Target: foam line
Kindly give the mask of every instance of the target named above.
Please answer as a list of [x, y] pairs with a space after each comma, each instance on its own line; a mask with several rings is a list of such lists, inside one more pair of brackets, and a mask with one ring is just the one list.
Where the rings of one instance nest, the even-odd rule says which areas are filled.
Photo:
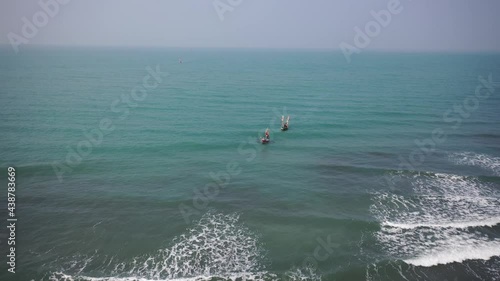
[[430, 228], [457, 228], [480, 227], [489, 227], [494, 226], [500, 223], [500, 217], [494, 217], [492, 218], [488, 218], [481, 221], [468, 221], [458, 222], [438, 223], [434, 224], [430, 223], [413, 223], [407, 224], [401, 223], [387, 222], [383, 222], [382, 225], [385, 226], [404, 229], [412, 229], [425, 227]]
[[[256, 235], [239, 222], [239, 216], [235, 214], [229, 215], [209, 213], [203, 216], [199, 222], [185, 233], [173, 239], [170, 247], [160, 250], [153, 254], [137, 257], [131, 261], [113, 264], [111, 269], [102, 269], [108, 277], [86, 277], [84, 272], [87, 262], [79, 270], [74, 266], [67, 267], [65, 271], [54, 273], [50, 280], [55, 281], [89, 280], [94, 281], [128, 281], [171, 280], [189, 281], [198, 280], [208, 280], [215, 278], [235, 280], [239, 278], [258, 280], [263, 276], [271, 276], [265, 271], [261, 261], [263, 257], [263, 250]], [[80, 264], [80, 260], [74, 262]]]
[[446, 264], [456, 262], [461, 262], [474, 259], [481, 260], [489, 260], [491, 257], [500, 255], [500, 243], [495, 241], [483, 243], [478, 245], [475, 243], [462, 247], [454, 248], [452, 247], [438, 251], [433, 251], [425, 255], [418, 257], [405, 260], [405, 262], [414, 265], [428, 267], [442, 264]]
[[475, 166], [480, 167], [484, 169], [492, 171], [495, 175], [500, 176], [500, 157], [495, 157], [484, 154], [480, 154], [472, 152], [462, 152], [460, 153], [453, 153], [449, 156], [452, 161], [457, 164], [462, 165]]
[[411, 265], [426, 267], [468, 260], [489, 260], [492, 256], [500, 256], [500, 240], [491, 238], [488, 234], [482, 231], [481, 227], [491, 227], [500, 224], [500, 193], [489, 183], [483, 183], [478, 178], [446, 174], [439, 174], [426, 173], [412, 176], [406, 176], [405, 182], [409, 182], [411, 189], [406, 195], [398, 195], [389, 193], [375, 194], [374, 202], [370, 208], [371, 213], [380, 221], [381, 229], [375, 234], [375, 238], [385, 251], [396, 260], [402, 260]]
[[201, 276], [197, 276], [185, 278], [163, 279], [152, 279], [140, 277], [98, 277], [78, 276], [74, 276], [68, 275], [60, 272], [56, 272], [48, 279], [51, 281], [207, 281], [213, 279], [213, 278], [218, 279], [230, 280], [234, 281], [239, 280], [264, 280], [264, 275], [266, 280], [277, 280], [273, 278], [274, 276], [266, 272], [246, 273], [233, 273], [223, 276], [213, 275]]

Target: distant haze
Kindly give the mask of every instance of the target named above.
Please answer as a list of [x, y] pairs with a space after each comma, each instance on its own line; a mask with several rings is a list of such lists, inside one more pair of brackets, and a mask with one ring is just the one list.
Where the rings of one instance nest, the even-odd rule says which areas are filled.
[[[342, 42], [353, 44], [356, 26], [362, 29], [374, 18], [370, 12], [385, 9], [391, 0], [366, 0], [362, 1], [344, 0], [138, 0], [72, 0], [65, 4], [59, 4], [52, 17], [29, 38], [22, 36], [23, 16], [32, 22], [34, 13], [42, 10], [39, 1], [0, 1], [0, 44], [10, 44], [9, 33], [23, 37], [25, 41], [19, 48], [32, 44], [62, 45], [198, 47], [284, 48], [319, 48], [338, 49]], [[393, 14], [389, 24], [381, 29], [366, 48], [372, 50], [424, 51], [500, 51], [500, 0], [465, 1], [461, 0], [400, 0], [401, 13]], [[231, 7], [221, 14], [213, 5], [218, 2], [220, 7]], [[51, 0], [41, 0], [43, 4]]]

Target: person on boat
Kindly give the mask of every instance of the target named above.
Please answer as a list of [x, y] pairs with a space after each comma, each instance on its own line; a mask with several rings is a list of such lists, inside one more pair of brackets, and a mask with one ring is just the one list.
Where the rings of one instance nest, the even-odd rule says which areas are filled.
[[284, 117], [283, 115], [281, 120], [282, 122], [282, 128], [283, 130], [287, 130], [288, 129], [288, 125], [290, 117], [290, 116], [287, 117], [287, 121], [285, 123], [284, 118]]
[[265, 132], [265, 139], [268, 140], [270, 139], [269, 128], [267, 128]]

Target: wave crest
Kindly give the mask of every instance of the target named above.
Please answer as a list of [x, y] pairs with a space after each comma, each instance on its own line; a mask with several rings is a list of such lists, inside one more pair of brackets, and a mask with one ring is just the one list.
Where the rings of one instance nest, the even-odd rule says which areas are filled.
[[426, 173], [407, 177], [411, 186], [410, 195], [403, 196], [390, 193], [376, 194], [370, 212], [380, 221], [381, 229], [375, 235], [376, 239], [391, 256], [406, 263], [418, 266], [429, 266], [478, 259], [487, 260], [494, 256], [500, 255], [500, 239], [491, 239], [487, 233], [481, 230], [482, 227], [492, 227], [500, 224], [500, 196], [496, 190], [475, 178], [446, 174], [431, 174]]
[[264, 252], [256, 235], [239, 222], [239, 214], [228, 215], [209, 212], [203, 216], [195, 226], [173, 240], [172, 245], [153, 254], [134, 258], [131, 262], [121, 263], [115, 263], [113, 269], [108, 273], [108, 277], [92, 277], [80, 275], [81, 269], [74, 276], [60, 272], [53, 272], [50, 281], [136, 281], [159, 280], [208, 280], [215, 278], [226, 280], [269, 280], [273, 275], [264, 270], [263, 260]]
[[496, 176], [500, 176], [500, 157], [494, 157], [484, 154], [480, 154], [472, 152], [463, 152], [459, 153], [454, 153], [449, 156], [450, 160], [459, 165], [477, 166], [490, 171]]

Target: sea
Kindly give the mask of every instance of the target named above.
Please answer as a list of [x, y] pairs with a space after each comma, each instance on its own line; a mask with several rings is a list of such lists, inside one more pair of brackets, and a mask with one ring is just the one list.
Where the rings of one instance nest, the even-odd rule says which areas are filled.
[[[26, 46], [15, 53], [8, 45], [0, 48], [0, 246], [0, 280], [98, 281], [199, 280], [324, 280], [352, 281], [399, 280], [500, 280], [500, 82], [500, 53], [430, 53], [361, 51], [348, 62], [341, 52], [332, 50]], [[15, 190], [8, 196], [8, 166], [15, 170]], [[289, 130], [280, 131], [282, 117], [290, 117]], [[260, 139], [269, 127], [271, 143], [261, 144]], [[15, 197], [15, 210], [8, 210], [8, 197]], [[7, 228], [12, 217], [16, 218], [14, 230]]]

